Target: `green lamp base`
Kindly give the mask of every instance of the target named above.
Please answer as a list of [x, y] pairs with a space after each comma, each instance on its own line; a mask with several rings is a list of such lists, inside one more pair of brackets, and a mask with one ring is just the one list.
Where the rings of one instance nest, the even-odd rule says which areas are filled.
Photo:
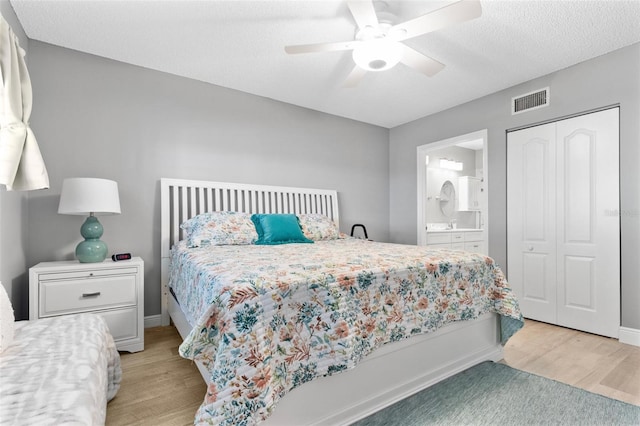
[[107, 244], [99, 239], [103, 233], [103, 227], [95, 216], [88, 216], [81, 228], [81, 235], [86, 239], [77, 245], [75, 253], [80, 263], [95, 263], [104, 261], [107, 256], [108, 250]]
[[103, 262], [107, 256], [108, 248], [104, 242], [98, 239], [88, 239], [79, 243], [76, 248], [75, 254], [80, 263], [90, 263]]

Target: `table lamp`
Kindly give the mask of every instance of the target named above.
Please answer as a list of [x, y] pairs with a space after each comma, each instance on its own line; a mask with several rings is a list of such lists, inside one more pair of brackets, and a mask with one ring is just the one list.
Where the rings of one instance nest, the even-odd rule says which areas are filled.
[[103, 233], [103, 227], [95, 215], [121, 214], [117, 182], [110, 180], [95, 178], [68, 178], [63, 181], [58, 212], [59, 214], [82, 215], [89, 215], [81, 227], [80, 232], [85, 239], [77, 245], [75, 252], [76, 256], [81, 263], [92, 263], [105, 261], [108, 251], [108, 247], [100, 238]]

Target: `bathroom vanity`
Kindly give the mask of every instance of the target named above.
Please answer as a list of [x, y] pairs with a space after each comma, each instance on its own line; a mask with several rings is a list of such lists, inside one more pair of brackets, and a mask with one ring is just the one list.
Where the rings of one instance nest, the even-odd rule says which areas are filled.
[[456, 249], [479, 253], [485, 253], [484, 246], [483, 233], [483, 229], [427, 229], [426, 245], [433, 246]]

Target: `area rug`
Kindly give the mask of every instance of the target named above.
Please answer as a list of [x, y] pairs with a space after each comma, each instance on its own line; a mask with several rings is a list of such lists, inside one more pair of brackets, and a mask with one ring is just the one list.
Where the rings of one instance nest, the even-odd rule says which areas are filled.
[[493, 362], [485, 362], [460, 373], [353, 424], [358, 426], [391, 425], [413, 426], [424, 425], [610, 425], [640, 425], [640, 407], [615, 400]]

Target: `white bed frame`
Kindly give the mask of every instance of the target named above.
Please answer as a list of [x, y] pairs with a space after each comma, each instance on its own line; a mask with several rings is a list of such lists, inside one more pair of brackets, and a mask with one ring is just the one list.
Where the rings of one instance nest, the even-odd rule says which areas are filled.
[[[435, 332], [388, 344], [371, 354], [354, 369], [329, 377], [322, 377], [293, 390], [283, 397], [272, 415], [263, 425], [346, 425], [365, 417], [412, 394], [483, 361], [498, 361], [502, 359], [502, 347], [500, 343], [497, 315], [487, 314], [476, 320], [451, 324]], [[168, 289], [169, 254], [173, 244], [182, 238], [180, 223], [203, 212], [228, 210], [255, 213], [318, 213], [325, 214], [339, 224], [337, 191], [286, 187], [199, 181], [162, 178], [161, 186], [162, 324], [169, 325], [172, 320], [183, 339], [191, 330], [191, 326]], [[209, 373], [196, 362], [205, 381], [209, 381]]]

